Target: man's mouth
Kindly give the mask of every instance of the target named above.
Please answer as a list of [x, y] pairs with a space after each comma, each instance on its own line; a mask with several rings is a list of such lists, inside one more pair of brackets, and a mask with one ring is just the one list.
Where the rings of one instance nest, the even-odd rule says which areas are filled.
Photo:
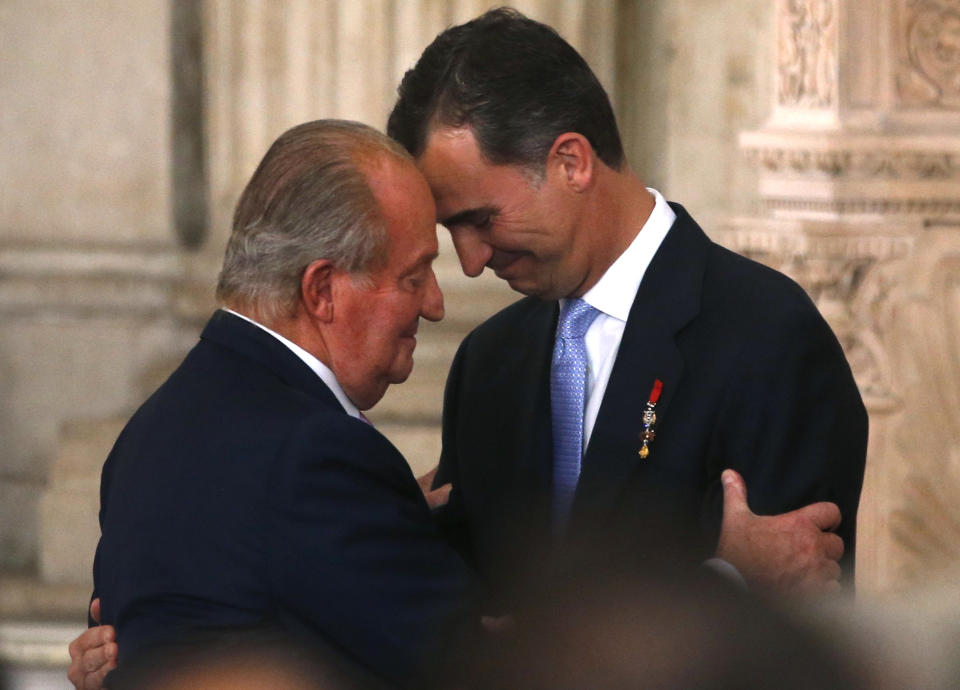
[[508, 271], [524, 254], [522, 252], [503, 252], [495, 254], [487, 264], [499, 278], [505, 279], [509, 278]]

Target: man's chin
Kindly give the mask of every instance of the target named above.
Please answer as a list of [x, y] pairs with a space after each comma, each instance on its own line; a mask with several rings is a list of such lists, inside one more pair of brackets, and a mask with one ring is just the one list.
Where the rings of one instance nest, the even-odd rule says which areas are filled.
[[414, 364], [412, 357], [406, 359], [406, 361], [400, 363], [391, 370], [390, 383], [392, 384], [397, 384], [405, 382], [409, 377], [412, 372]]
[[506, 280], [511, 289], [526, 296], [533, 297], [545, 300], [552, 300], [557, 299], [564, 295], [555, 295], [553, 290], [548, 287], [538, 284], [528, 278], [514, 278]]

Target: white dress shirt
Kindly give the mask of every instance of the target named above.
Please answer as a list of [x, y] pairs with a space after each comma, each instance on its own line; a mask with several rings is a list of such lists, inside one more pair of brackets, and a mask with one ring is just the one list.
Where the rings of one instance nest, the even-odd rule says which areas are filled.
[[274, 337], [289, 349], [307, 365], [311, 370], [315, 372], [332, 392], [347, 413], [354, 418], [363, 419], [359, 410], [345, 394], [332, 371], [317, 358], [291, 341], [263, 325], [231, 309], [224, 309], [230, 313], [251, 323]]
[[655, 199], [655, 206], [641, 230], [627, 248], [608, 269], [600, 279], [581, 299], [600, 311], [585, 335], [585, 345], [588, 358], [583, 437], [583, 450], [587, 448], [619, 347], [631, 307], [644, 274], [663, 240], [677, 216], [657, 190], [647, 188]]

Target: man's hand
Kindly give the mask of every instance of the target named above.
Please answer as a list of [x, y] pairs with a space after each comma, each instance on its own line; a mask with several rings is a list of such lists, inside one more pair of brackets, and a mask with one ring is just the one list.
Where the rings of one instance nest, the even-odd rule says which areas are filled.
[[[98, 690], [103, 687], [104, 679], [108, 672], [116, 667], [118, 649], [115, 639], [115, 629], [111, 626], [100, 625], [89, 629], [84, 632], [69, 645], [71, 660], [68, 677], [77, 690]], [[95, 622], [100, 623], [100, 601], [98, 597], [92, 601], [90, 607], [90, 616]]]
[[439, 467], [435, 467], [430, 471], [417, 479], [419, 485], [431, 510], [435, 510], [445, 505], [448, 501], [452, 487], [452, 483], [447, 483], [435, 489], [431, 489], [433, 481]]
[[747, 491], [743, 478], [735, 471], [728, 469], [721, 476], [724, 494], [723, 518], [716, 556], [733, 564], [754, 589], [782, 593], [821, 592], [838, 589], [841, 570], [837, 562], [844, 552], [843, 539], [830, 532], [840, 524], [841, 516], [839, 509], [835, 504], [827, 502], [815, 503], [791, 512], [774, 516], [757, 516], [748, 508]]

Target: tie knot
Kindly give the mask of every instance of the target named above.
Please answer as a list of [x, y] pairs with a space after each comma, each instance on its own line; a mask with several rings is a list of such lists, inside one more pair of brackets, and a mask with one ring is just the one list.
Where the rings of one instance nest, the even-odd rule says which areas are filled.
[[561, 311], [559, 320], [558, 337], [567, 339], [572, 338], [583, 338], [590, 325], [600, 312], [582, 299], [575, 298], [567, 300]]

